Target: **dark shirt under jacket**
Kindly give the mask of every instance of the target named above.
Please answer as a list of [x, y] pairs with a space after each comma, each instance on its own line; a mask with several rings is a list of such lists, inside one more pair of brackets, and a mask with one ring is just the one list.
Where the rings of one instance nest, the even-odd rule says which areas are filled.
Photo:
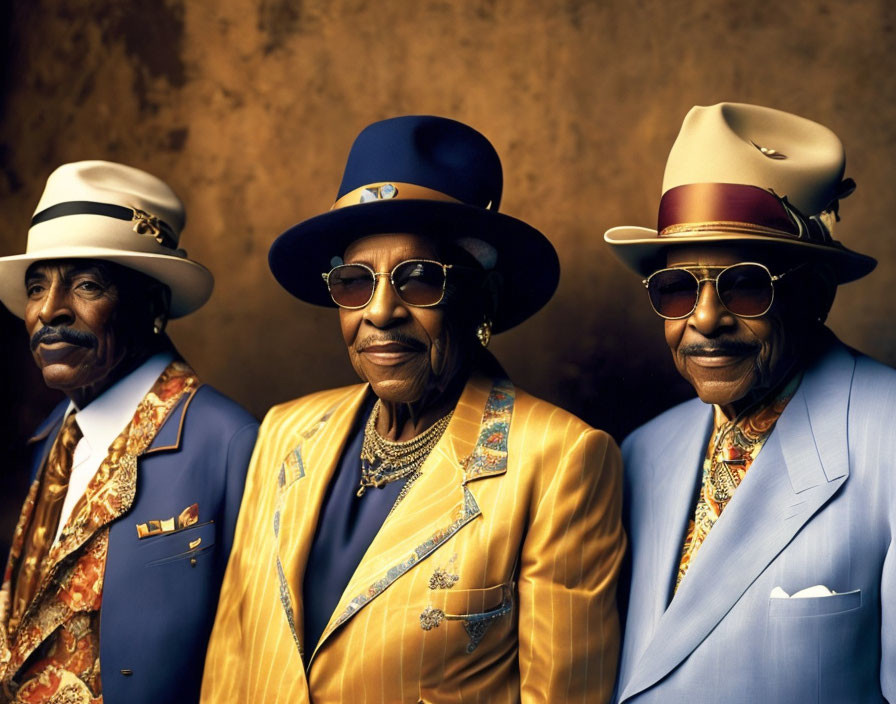
[[354, 572], [395, 502], [406, 480], [392, 482], [381, 488], [368, 488], [361, 498], [356, 495], [361, 477], [360, 456], [366, 422], [376, 398], [372, 395], [366, 402], [350, 435], [336, 472], [329, 486], [309, 555], [303, 583], [304, 631], [306, 658], [310, 657]]

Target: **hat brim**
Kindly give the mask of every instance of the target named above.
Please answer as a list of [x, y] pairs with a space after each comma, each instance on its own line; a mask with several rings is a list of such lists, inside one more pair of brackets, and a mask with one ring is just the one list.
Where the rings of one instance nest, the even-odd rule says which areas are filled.
[[408, 199], [381, 201], [345, 207], [313, 217], [288, 229], [275, 240], [269, 252], [269, 265], [277, 281], [293, 296], [315, 305], [335, 307], [321, 274], [332, 269], [331, 258], [341, 256], [350, 243], [367, 235], [393, 233], [411, 233], [447, 239], [471, 237], [480, 239], [492, 245], [498, 253], [495, 269], [502, 274], [503, 286], [497, 314], [493, 323], [493, 333], [514, 327], [542, 308], [555, 292], [559, 279], [559, 261], [553, 246], [543, 234], [526, 223], [505, 214], [460, 203]]
[[612, 251], [626, 266], [645, 277], [666, 266], [666, 252], [673, 247], [720, 243], [742, 244], [747, 243], [759, 243], [791, 252], [798, 250], [811, 257], [817, 258], [832, 266], [839, 284], [847, 283], [869, 274], [877, 266], [877, 261], [872, 257], [855, 252], [843, 246], [824, 245], [770, 236], [726, 232], [722, 230], [679, 235], [660, 239], [656, 230], [640, 227], [623, 226], [606, 230], [604, 240], [612, 246]]
[[214, 278], [210, 271], [194, 261], [177, 257], [104, 248], [70, 246], [43, 250], [37, 252], [0, 258], [0, 300], [16, 316], [23, 318], [28, 297], [25, 288], [25, 275], [29, 266], [38, 261], [69, 259], [93, 259], [113, 262], [145, 274], [168, 286], [171, 292], [170, 318], [180, 318], [200, 308], [210, 297], [214, 284]]

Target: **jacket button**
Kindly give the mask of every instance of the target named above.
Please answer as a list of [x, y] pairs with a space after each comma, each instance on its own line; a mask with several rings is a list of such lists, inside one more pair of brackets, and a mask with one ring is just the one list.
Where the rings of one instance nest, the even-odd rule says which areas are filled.
[[122, 675], [127, 677], [133, 675], [133, 670], [129, 669], [121, 669], [120, 671]]

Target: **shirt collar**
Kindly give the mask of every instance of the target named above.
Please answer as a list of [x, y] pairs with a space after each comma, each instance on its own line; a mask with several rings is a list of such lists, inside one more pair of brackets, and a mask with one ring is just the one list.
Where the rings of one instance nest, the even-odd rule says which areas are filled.
[[65, 416], [77, 410], [77, 423], [84, 437], [92, 448], [107, 448], [131, 420], [138, 404], [151, 389], [160, 375], [175, 358], [170, 350], [153, 355], [140, 366], [117, 382], [81, 410], [76, 409], [73, 403], [69, 403]]

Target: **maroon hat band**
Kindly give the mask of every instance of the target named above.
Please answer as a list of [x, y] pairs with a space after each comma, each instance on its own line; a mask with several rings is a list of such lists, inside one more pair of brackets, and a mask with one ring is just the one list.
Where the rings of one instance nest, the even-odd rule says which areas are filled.
[[659, 210], [657, 231], [660, 237], [671, 237], [723, 231], [747, 235], [760, 235], [802, 240], [831, 239], [814, 231], [807, 220], [783, 199], [778, 197], [770, 191], [751, 185], [719, 183], [697, 183], [670, 188], [662, 197]]

